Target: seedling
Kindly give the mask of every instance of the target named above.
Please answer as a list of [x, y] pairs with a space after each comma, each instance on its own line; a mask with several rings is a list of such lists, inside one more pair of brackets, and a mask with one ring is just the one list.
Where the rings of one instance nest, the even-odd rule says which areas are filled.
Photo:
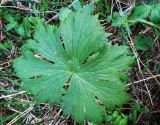
[[65, 19], [60, 22], [60, 26], [50, 25], [42, 26], [44, 25], [38, 25], [35, 31], [34, 38], [26, 42], [26, 43], [22, 48], [22, 55], [13, 61], [13, 65], [15, 69], [17, 76], [20, 77], [23, 82], [22, 88], [26, 90], [35, 96], [38, 100], [42, 102], [46, 102], [51, 104], [56, 103], [60, 103], [65, 115], [69, 114], [77, 121], [81, 123], [85, 120], [91, 121], [96, 123], [100, 123], [104, 120], [105, 116], [106, 109], [114, 108], [114, 106], [120, 106], [128, 101], [128, 96], [126, 92], [126, 88], [125, 84], [126, 80], [126, 74], [129, 69], [134, 59], [133, 57], [129, 56], [130, 54], [127, 47], [115, 45], [113, 47], [109, 42], [108, 44], [106, 38], [108, 35], [100, 24], [97, 15], [95, 16], [91, 15], [89, 9], [85, 7], [75, 12], [71, 12]]

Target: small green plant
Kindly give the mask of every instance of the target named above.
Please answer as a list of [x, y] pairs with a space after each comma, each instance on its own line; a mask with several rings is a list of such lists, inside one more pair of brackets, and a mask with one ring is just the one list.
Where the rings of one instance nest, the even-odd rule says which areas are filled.
[[112, 26], [117, 27], [122, 27], [120, 28], [124, 27], [129, 28], [131, 26], [135, 25], [137, 23], [141, 23], [147, 25], [156, 29], [160, 29], [160, 27], [156, 24], [160, 22], [160, 3], [158, 3], [156, 4], [139, 5], [138, 5], [134, 7], [134, 9], [131, 13], [131, 14], [127, 12], [124, 13], [124, 15], [122, 15], [118, 12], [113, 12], [112, 18], [111, 16], [108, 16], [108, 21], [112, 21]]
[[13, 43], [10, 41], [5, 41], [4, 43], [0, 43], [0, 50], [7, 51], [8, 53], [9, 49], [11, 49]]
[[127, 47], [115, 45], [113, 47], [110, 43], [106, 43], [106, 38], [109, 34], [105, 33], [104, 29], [100, 24], [98, 20], [98, 16], [91, 15], [89, 9], [85, 7], [75, 12], [70, 12], [69, 15], [61, 20], [59, 28], [54, 25], [38, 25], [35, 30], [34, 39], [27, 41], [25, 45], [22, 48], [22, 56], [14, 60], [13, 65], [15, 69], [17, 75], [23, 81], [22, 88], [26, 90], [35, 96], [38, 100], [42, 102], [46, 102], [51, 104], [56, 103], [60, 103], [65, 115], [70, 114], [76, 121], [80, 123], [86, 120], [91, 121], [97, 123], [101, 123], [105, 119], [106, 109], [108, 110], [112, 109], [116, 106], [120, 106], [128, 100], [128, 96], [126, 90], [127, 89], [125, 83], [127, 79], [126, 73], [129, 70], [134, 58], [130, 56], [130, 54]]
[[[44, 19], [41, 19], [37, 17], [31, 17], [33, 16], [27, 17], [20, 17], [20, 15], [16, 14], [18, 15], [12, 16], [12, 14], [10, 12], [6, 11], [4, 11], [4, 19], [9, 22], [8, 23], [6, 26], [6, 31], [9, 31], [13, 29], [21, 36], [24, 37], [31, 37], [31, 30], [33, 26], [31, 25], [36, 25], [44, 22]], [[22, 23], [21, 21], [22, 19]]]
[[134, 40], [135, 42], [135, 46], [137, 50], [143, 51], [147, 51], [152, 49], [153, 47], [153, 43], [150, 41], [152, 41], [150, 36], [147, 36], [142, 34], [137, 36], [136, 36]]
[[106, 116], [106, 121], [110, 123], [112, 124], [110, 125], [127, 125], [128, 121], [128, 116], [122, 114], [120, 111], [116, 110], [111, 114]]
[[149, 109], [145, 107], [142, 107], [139, 103], [135, 102], [132, 106], [132, 111], [129, 116], [129, 119], [132, 120], [132, 124], [135, 125], [137, 124], [137, 119], [138, 113], [142, 113], [140, 114], [144, 113], [144, 114], [149, 112]]

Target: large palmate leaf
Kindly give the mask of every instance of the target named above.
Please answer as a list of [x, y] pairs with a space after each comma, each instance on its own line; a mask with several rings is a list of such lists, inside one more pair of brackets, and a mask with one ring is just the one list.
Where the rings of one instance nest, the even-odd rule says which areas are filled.
[[13, 64], [17, 75], [22, 79], [23, 83], [22, 87], [32, 93], [39, 100], [43, 102], [56, 103], [60, 103], [63, 110], [64, 110], [64, 114], [69, 114], [79, 122], [83, 122], [85, 120], [101, 123], [105, 115], [105, 108], [108, 109], [112, 108], [117, 105], [119, 106], [126, 102], [128, 98], [125, 85], [126, 79], [126, 73], [129, 68], [129, 65], [133, 62], [133, 58], [130, 56], [126, 47], [116, 45], [106, 44], [106, 39], [107, 35], [104, 31], [97, 18], [97, 17], [90, 14], [87, 8], [83, 8], [76, 12], [71, 12], [65, 19], [60, 22], [60, 27], [53, 26], [49, 25], [45, 26], [37, 26], [34, 37], [34, 39], [26, 42], [22, 49], [22, 56], [15, 59]]

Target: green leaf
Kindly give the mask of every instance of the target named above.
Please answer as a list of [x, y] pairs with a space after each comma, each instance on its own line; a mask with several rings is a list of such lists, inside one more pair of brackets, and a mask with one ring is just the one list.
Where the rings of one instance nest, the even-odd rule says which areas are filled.
[[140, 6], [136, 6], [134, 9], [133, 13], [130, 17], [130, 20], [135, 21], [138, 19], [143, 19], [147, 17], [148, 16], [149, 16], [152, 6], [150, 5], [138, 5]]
[[114, 117], [112, 118], [117, 118], [119, 116], [119, 112], [118, 111], [114, 111], [112, 115]]
[[150, 36], [142, 35], [137, 36], [134, 40], [135, 42], [136, 49], [142, 51], [147, 51], [153, 48], [151, 41], [151, 40]]
[[10, 13], [9, 15], [8, 13], [4, 15], [4, 19], [8, 21], [9, 22], [14, 22], [14, 18]]
[[17, 30], [18, 34], [22, 35], [20, 36], [25, 36], [25, 32], [24, 28], [22, 24], [20, 24]]
[[[143, 19], [137, 19], [136, 22], [139, 22], [151, 27], [155, 28], [156, 29], [160, 29], [160, 26], [157, 25], [153, 23]], [[132, 21], [131, 20], [131, 22], [132, 22]], [[134, 23], [134, 22], [133, 21], [133, 23]]]
[[27, 44], [23, 46], [26, 47], [31, 50], [33, 50], [37, 53], [41, 55], [43, 57], [53, 62], [58, 63], [64, 63], [59, 59], [61, 58], [62, 60], [66, 58], [65, 56], [64, 58], [64, 50], [61, 44], [60, 35], [59, 29], [58, 28], [54, 26], [48, 25], [45, 27], [41, 25], [38, 25], [35, 30], [36, 30], [34, 37], [34, 40], [28, 40]]
[[16, 27], [18, 23], [15, 21], [13, 22], [11, 22], [6, 25], [6, 30], [8, 31]]
[[70, 59], [73, 57], [75, 57], [80, 60], [78, 61], [81, 63], [83, 63], [88, 56], [93, 53], [97, 51], [105, 42], [105, 33], [102, 27], [101, 27], [97, 18], [97, 16], [91, 16], [89, 11], [86, 11], [89, 9], [84, 9], [82, 10], [81, 10], [77, 13], [73, 13], [63, 22], [61, 22], [61, 26], [60, 26], [62, 37], [64, 41], [65, 49], [67, 57]]
[[9, 121], [16, 117], [18, 115], [17, 111], [16, 113], [13, 113], [6, 116], [5, 117], [1, 117], [0, 122], [1, 124], [5, 123], [4, 124]]
[[12, 46], [12, 42], [10, 41], [6, 42], [8, 41], [4, 42], [4, 44], [0, 43], [0, 49], [5, 51], [9, 51], [9, 48], [10, 50]]
[[9, 51], [5, 46], [5, 45], [0, 43], [0, 50]]
[[30, 29], [31, 25], [28, 20], [28, 18], [24, 18], [23, 23], [19, 25], [19, 26], [17, 30], [18, 34], [25, 37], [30, 37], [31, 36]]
[[156, 3], [158, 4], [152, 5], [151, 15], [150, 18], [152, 22], [156, 23], [160, 22], [160, 3]]
[[116, 118], [115, 123], [118, 124], [119, 124], [119, 122], [123, 119], [121, 115], [120, 115]]
[[93, 1], [91, 2], [90, 3], [83, 6], [83, 8], [87, 10], [89, 12], [93, 14], [94, 12], [94, 2]]
[[82, 2], [78, 1], [72, 5], [75, 11], [76, 9], [77, 11], [83, 7], [81, 7], [81, 3]]
[[42, 18], [30, 16], [30, 17], [27, 18], [29, 22], [33, 24], [33, 25], [37, 25], [44, 24], [42, 23], [46, 20], [43, 18]]
[[[29, 91], [36, 96], [39, 100], [39, 101], [53, 103], [59, 100], [62, 95], [61, 90], [63, 87], [63, 86], [67, 81], [70, 75], [71, 74], [66, 71], [65, 72], [65, 67], [60, 65], [55, 65], [51, 64], [48, 62], [35, 58], [32, 53], [26, 50], [23, 52], [26, 54], [14, 61], [14, 66], [16, 69], [17, 74], [25, 83], [23, 86], [24, 89]], [[23, 69], [22, 66], [21, 66], [23, 63]]]
[[118, 125], [127, 125], [128, 119], [128, 117], [126, 115], [119, 123]]
[[59, 13], [59, 17], [61, 21], [64, 21], [69, 15], [72, 11], [71, 9], [67, 8], [62, 8]]
[[111, 115], [107, 115], [106, 117], [106, 121], [109, 122], [110, 122], [114, 119], [113, 118]]
[[113, 15], [112, 20], [111, 18], [112, 22], [112, 26], [117, 27], [121, 27], [119, 26], [125, 25], [125, 22], [123, 18], [120, 14], [119, 12], [114, 12]]
[[[40, 3], [40, 10], [43, 11], [47, 9], [50, 2], [49, 0], [42, 0]], [[38, 3], [40, 2], [38, 1], [37, 1]]]
[[[85, 120], [92, 121], [100, 124], [104, 120], [105, 116], [105, 108], [109, 110], [115, 106], [120, 106], [125, 103], [128, 99], [126, 91], [126, 87], [124, 83], [126, 82], [126, 72], [130, 69], [130, 65], [133, 61], [133, 57], [129, 56], [128, 48], [126, 47], [116, 45], [106, 44], [107, 39], [106, 38], [107, 35], [98, 20], [98, 16], [91, 15], [89, 9], [83, 8], [77, 12], [73, 12], [64, 20], [60, 22], [60, 26], [58, 29], [56, 26], [48, 25], [44, 26], [39, 24], [36, 28], [33, 40], [28, 40], [22, 48], [22, 56], [14, 60], [13, 65], [15, 69], [17, 76], [20, 77], [23, 82], [22, 88], [28, 91], [36, 97], [39, 101], [51, 103], [60, 103], [65, 115], [69, 114], [77, 121], [81, 123]], [[98, 101], [102, 102], [104, 106], [100, 105]]]

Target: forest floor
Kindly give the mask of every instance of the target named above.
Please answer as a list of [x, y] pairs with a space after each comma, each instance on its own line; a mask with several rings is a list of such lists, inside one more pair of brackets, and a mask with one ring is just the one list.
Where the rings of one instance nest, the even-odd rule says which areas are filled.
[[[157, 4], [158, 1], [145, 1], [136, 2], [133, 0], [101, 0], [94, 4], [94, 12], [95, 14], [99, 13], [99, 19], [106, 32], [112, 33], [109, 39], [113, 44], [126, 45], [128, 46], [133, 54], [136, 58], [136, 61], [132, 69], [128, 74], [129, 78], [127, 84], [128, 88], [128, 92], [131, 97], [128, 103], [124, 105], [120, 109], [122, 114], [127, 115], [132, 115], [133, 117], [128, 121], [128, 125], [136, 124], [141, 125], [160, 125], [160, 18], [160, 10], [154, 10], [157, 11], [156, 15], [158, 19], [153, 18], [154, 13], [151, 17], [148, 15], [143, 18], [141, 18], [141, 15], [145, 14], [147, 10], [143, 10], [143, 7], [138, 10], [136, 7], [142, 5], [148, 5]], [[58, 104], [50, 105], [46, 103], [38, 104], [35, 103], [35, 99], [31, 95], [24, 91], [19, 87], [20, 82], [19, 78], [15, 76], [14, 70], [12, 66], [12, 61], [21, 54], [20, 49], [26, 40], [30, 38], [33, 29], [29, 26], [28, 17], [37, 17], [37, 20], [41, 19], [50, 24], [58, 24], [59, 22], [57, 14], [62, 7], [72, 7], [77, 5], [77, 1], [73, 2], [70, 0], [40, 0], [42, 1], [34, 0], [23, 1], [19, 0], [1, 0], [0, 9], [0, 125], [23, 125], [37, 124], [42, 125], [62, 125], [66, 124], [71, 125], [79, 124], [69, 116], [63, 116], [63, 111]], [[136, 14], [141, 20], [135, 23], [130, 25], [122, 23], [123, 22], [122, 17], [125, 17], [125, 12]], [[81, 4], [85, 4], [90, 3], [90, 0], [81, 0]], [[90, 124], [92, 123], [86, 122], [83, 124]], [[137, 12], [133, 12], [136, 8]], [[17, 31], [20, 26], [21, 29]], [[129, 15], [128, 18], [124, 18], [129, 20]]]

